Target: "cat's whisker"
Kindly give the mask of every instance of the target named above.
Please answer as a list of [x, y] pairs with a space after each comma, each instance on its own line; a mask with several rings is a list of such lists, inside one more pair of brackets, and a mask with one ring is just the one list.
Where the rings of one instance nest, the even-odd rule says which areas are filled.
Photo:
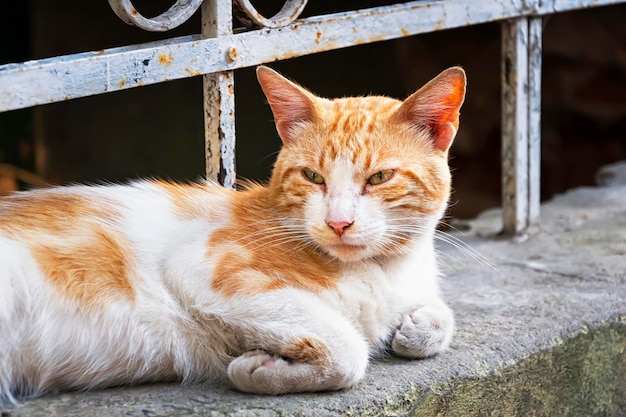
[[[445, 260], [442, 259], [442, 256], [438, 256], [437, 259], [437, 261], [449, 270], [455, 270], [455, 268], [454, 268], [448, 264]], [[435, 253], [438, 255], [448, 255], [440, 251], [436, 249], [435, 248]], [[453, 257], [452, 259], [456, 261], [458, 261], [457, 259]]]
[[444, 242], [449, 244], [457, 249], [463, 254], [477, 261], [480, 265], [488, 267], [492, 269], [497, 272], [500, 272], [494, 264], [490, 260], [466, 243], [457, 237], [442, 231], [435, 231], [435, 239], [440, 240]]
[[[441, 230], [434, 230], [434, 238], [450, 245], [458, 250], [464, 255], [474, 260], [483, 266], [485, 266], [499, 273], [500, 272], [496, 266], [487, 258], [469, 245], [457, 237]], [[403, 223], [401, 224], [394, 224], [390, 226], [390, 231], [394, 233], [403, 233], [407, 236], [427, 232], [431, 232], [431, 230], [418, 224]], [[401, 220], [413, 221], [416, 219], [412, 219], [400, 219]], [[394, 219], [398, 221], [399, 219]]]
[[435, 252], [438, 256], [437, 255], [437, 260], [446, 267], [450, 270], [456, 270], [459, 268], [456, 268], [447, 263], [444, 259], [450, 259], [456, 263], [460, 265], [465, 265], [465, 261], [462, 260], [450, 253], [446, 251], [445, 251], [435, 248]]
[[244, 245], [245, 248], [255, 251], [261, 249], [267, 249], [273, 247], [281, 246], [281, 250], [284, 253], [298, 252], [308, 247], [314, 250], [318, 249], [317, 247], [304, 232], [295, 232], [288, 229], [278, 233], [275, 232], [270, 235], [264, 234], [264, 238], [249, 242]]
[[440, 225], [441, 225], [453, 230], [453, 231], [462, 235], [466, 235], [464, 234], [466, 233], [456, 227], [452, 224], [442, 220], [439, 221]]
[[301, 236], [295, 235], [285, 235], [277, 239], [276, 235], [267, 238], [265, 242], [261, 241], [257, 241], [249, 242], [243, 245], [244, 249], [249, 249], [254, 251], [258, 250], [262, 248], [272, 247], [289, 244], [294, 242], [299, 243], [305, 241]]
[[[254, 238], [258, 238], [263, 239], [263, 238], [275, 236], [276, 233], [298, 233], [298, 231], [281, 225], [264, 228], [247, 233], [237, 240], [240, 240]], [[241, 228], [240, 231], [244, 231]]]
[[[237, 243], [251, 239], [263, 240], [272, 238], [282, 234], [306, 235], [306, 231], [304, 227], [293, 225], [276, 224], [278, 222], [271, 220], [273, 221], [261, 221], [254, 224], [245, 226], [239, 229], [243, 232], [246, 228], [257, 229], [238, 238], [232, 240], [233, 243]], [[258, 228], [260, 223], [261, 225], [265, 223], [272, 226], [266, 227]]]
[[[269, 241], [269, 243], [287, 241], [304, 241], [308, 240], [305, 228], [290, 227], [282, 225], [272, 226], [274, 227], [259, 230], [253, 233], [248, 234], [238, 240], [238, 241], [254, 239], [246, 244], [249, 244], [247, 245]], [[275, 238], [282, 238], [279, 240]]]
[[323, 249], [312, 243], [313, 242], [303, 240], [303, 241], [299, 242], [299, 244], [290, 248], [285, 252], [288, 253], [292, 253], [297, 256], [298, 254], [308, 248], [309, 249], [315, 252], [323, 252]]

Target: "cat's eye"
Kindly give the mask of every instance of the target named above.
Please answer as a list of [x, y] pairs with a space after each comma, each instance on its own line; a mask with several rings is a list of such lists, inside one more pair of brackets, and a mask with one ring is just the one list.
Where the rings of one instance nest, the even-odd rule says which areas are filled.
[[395, 172], [395, 170], [391, 169], [387, 170], [385, 170], [378, 172], [374, 174], [368, 179], [367, 183], [371, 185], [377, 185], [381, 184], [390, 180]]
[[325, 184], [325, 181], [323, 177], [317, 173], [311, 170], [307, 169], [303, 169], [302, 172], [305, 177], [310, 181], [315, 184], [321, 185]]

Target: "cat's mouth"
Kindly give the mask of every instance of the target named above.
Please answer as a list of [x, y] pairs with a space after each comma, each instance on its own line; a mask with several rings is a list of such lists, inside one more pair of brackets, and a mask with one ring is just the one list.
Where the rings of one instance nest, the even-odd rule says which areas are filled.
[[361, 250], [366, 248], [366, 246], [365, 245], [361, 245], [345, 243], [340, 243], [336, 244], [330, 245], [331, 248], [338, 250]]
[[327, 250], [332, 254], [336, 256], [341, 259], [347, 259], [352, 257], [357, 254], [362, 252], [367, 249], [367, 246], [363, 245], [344, 243], [336, 243], [338, 244], [328, 245]]

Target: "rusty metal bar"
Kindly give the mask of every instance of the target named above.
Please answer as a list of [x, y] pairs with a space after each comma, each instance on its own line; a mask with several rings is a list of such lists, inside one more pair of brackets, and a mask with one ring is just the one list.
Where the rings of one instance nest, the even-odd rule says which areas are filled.
[[528, 108], [528, 131], [529, 137], [528, 164], [528, 188], [529, 192], [528, 199], [528, 228], [538, 226], [540, 214], [540, 187], [541, 151], [541, 96], [542, 48], [542, 37], [543, 23], [541, 17], [534, 17], [529, 19], [528, 69], [529, 69], [528, 81], [529, 85]]
[[507, 234], [519, 234], [526, 230], [528, 223], [528, 198], [529, 194], [528, 185], [528, 119], [528, 18], [523, 18], [502, 22], [502, 189], [503, 211], [503, 231]]
[[[235, 118], [234, 75], [233, 70], [204, 74], [203, 79], [204, 132], [205, 138], [206, 175], [208, 179], [218, 181], [228, 188], [234, 188], [236, 176], [235, 167]], [[201, 35], [203, 39], [217, 38], [232, 35], [232, 2], [228, 0], [205, 1], [202, 6], [202, 28]], [[220, 57], [226, 60], [230, 60], [234, 57], [229, 55], [233, 51], [228, 51], [226, 56]]]
[[354, 45], [402, 37], [444, 29], [518, 17], [548, 14], [587, 7], [621, 3], [626, 0], [535, 0], [532, 7], [517, 1], [483, 0], [478, 8], [474, 0], [443, 0], [439, 1], [414, 1], [395, 5], [296, 20], [290, 25], [280, 28], [255, 30], [222, 37], [201, 39], [197, 35], [146, 44], [64, 56], [18, 64], [0, 65], [0, 111], [4, 111], [114, 91], [198, 75], [236, 69]]
[[506, 21], [502, 23], [502, 98], [502, 165], [503, 231], [507, 234], [521, 234], [538, 223], [540, 211], [540, 160], [541, 132], [540, 128], [541, 96], [541, 55], [542, 25], [541, 18], [533, 17]]

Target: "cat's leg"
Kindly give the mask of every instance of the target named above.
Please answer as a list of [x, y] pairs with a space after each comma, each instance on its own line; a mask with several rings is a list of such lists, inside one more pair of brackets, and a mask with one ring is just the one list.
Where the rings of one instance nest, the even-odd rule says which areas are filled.
[[304, 337], [278, 354], [272, 354], [262, 350], [249, 351], [233, 360], [228, 368], [228, 375], [230, 379], [237, 388], [246, 392], [264, 394], [278, 394], [298, 392], [336, 390], [349, 387], [362, 378], [367, 362], [367, 356], [363, 355], [359, 358], [344, 358], [340, 359], [321, 341]]
[[393, 336], [391, 347], [394, 353], [399, 356], [409, 358], [420, 358], [429, 357], [442, 352], [449, 346], [454, 330], [454, 320], [452, 312], [441, 299], [431, 304], [420, 306], [409, 313], [402, 316]]
[[298, 392], [336, 390], [352, 386], [364, 376], [369, 357], [368, 344], [350, 322], [319, 302], [312, 306], [289, 311], [283, 306], [284, 319], [279, 322], [264, 322], [262, 326], [256, 325], [254, 331], [255, 335], [247, 341], [248, 351], [233, 360], [228, 367], [228, 376], [235, 387], [245, 392], [264, 394], [278, 394]]

